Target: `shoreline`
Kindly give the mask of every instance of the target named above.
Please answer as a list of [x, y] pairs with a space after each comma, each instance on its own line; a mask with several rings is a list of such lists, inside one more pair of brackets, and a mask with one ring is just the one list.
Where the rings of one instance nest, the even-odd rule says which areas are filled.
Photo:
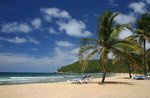
[[67, 82], [49, 83], [38, 83], [28, 84], [10, 85], [0, 85], [0, 97], [3, 98], [49, 98], [47, 97], [54, 98], [148, 98], [150, 97], [149, 92], [150, 94], [150, 81], [148, 80], [136, 80], [128, 79], [128, 74], [120, 73], [118, 75], [118, 73], [114, 75], [116, 76], [108, 77], [107, 77], [104, 84], [99, 84], [97, 83], [101, 81], [101, 78], [94, 78], [93, 82], [92, 83], [84, 84], [68, 84]]
[[[33, 72], [31, 77], [29, 74], [31, 74], [31, 73], [27, 73], [27, 75], [22, 74], [20, 75], [21, 74], [17, 74], [21, 76], [17, 76], [13, 74], [11, 77], [10, 75], [8, 76], [6, 75], [4, 79], [4, 77], [0, 78], [0, 85], [15, 85], [28, 84], [43, 83], [53, 83], [64, 82], [71, 79], [80, 78], [84, 76], [86, 74], [90, 74], [94, 77], [96, 78], [100, 78], [102, 77], [102, 73], [92, 73], [76, 74], [59, 74], [55, 75], [51, 74], [42, 75], [42, 76], [37, 74], [33, 74]], [[111, 73], [111, 76], [108, 72], [107, 76], [109, 77], [113, 76]], [[2, 78], [2, 82], [1, 80]]]

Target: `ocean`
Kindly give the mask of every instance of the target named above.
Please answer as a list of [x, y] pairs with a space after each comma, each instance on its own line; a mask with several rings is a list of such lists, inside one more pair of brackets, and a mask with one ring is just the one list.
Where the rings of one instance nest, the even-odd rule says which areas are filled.
[[[84, 77], [82, 76], [86, 74], [68, 74], [52, 73], [0, 73], [0, 85], [6, 85], [17, 84], [21, 84], [36, 83], [47, 83], [60, 82], [67, 81], [69, 79], [79, 78]], [[92, 73], [92, 76], [96, 78], [99, 78], [103, 75], [100, 73]]]

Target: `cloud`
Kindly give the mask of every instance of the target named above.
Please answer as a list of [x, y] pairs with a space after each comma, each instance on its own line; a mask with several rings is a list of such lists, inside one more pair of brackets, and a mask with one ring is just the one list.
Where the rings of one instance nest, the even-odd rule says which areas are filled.
[[47, 56], [43, 57], [37, 57], [26, 55], [21, 54], [5, 53], [0, 53], [0, 71], [9, 71], [13, 72], [11, 71], [24, 72], [31, 72], [29, 71], [36, 72], [48, 72], [56, 70], [56, 67], [58, 66], [52, 66], [51, 58]]
[[134, 34], [133, 33], [131, 30], [127, 29], [123, 30], [122, 30], [118, 37], [121, 39], [123, 39]]
[[144, 0], [149, 4], [150, 4], [150, 0]]
[[71, 53], [74, 54], [78, 54], [80, 49], [79, 47], [72, 49]]
[[54, 30], [51, 26], [48, 30], [49, 33], [54, 34], [58, 34], [56, 30]]
[[48, 21], [52, 21], [52, 18], [58, 18], [69, 19], [72, 17], [70, 15], [67, 11], [58, 9], [59, 8], [52, 7], [54, 8], [41, 8], [40, 10], [47, 22]]
[[21, 38], [17, 37], [11, 39], [9, 38], [5, 39], [7, 38], [0, 37], [0, 40], [9, 42], [19, 44], [28, 42], [27, 41], [25, 38]]
[[66, 34], [70, 36], [78, 37], [82, 37], [91, 36], [92, 35], [91, 32], [87, 31], [86, 30], [86, 25], [81, 21], [77, 21], [76, 19], [72, 19], [67, 22], [61, 21], [57, 22], [57, 23], [59, 27], [59, 29], [62, 33], [64, 30]]
[[119, 5], [115, 3], [115, 0], [109, 0], [109, 4], [113, 6], [117, 6]]
[[150, 44], [147, 40], [146, 43], [146, 49], [150, 49]]
[[37, 57], [28, 55], [21, 54], [5, 53], [0, 53], [0, 71], [6, 71], [7, 69], [7, 72], [9, 68], [11, 68], [10, 71], [13, 71], [14, 70], [18, 72], [19, 71], [23, 71], [30, 72], [28, 71], [37, 72], [53, 72], [57, 70], [60, 66], [63, 66], [74, 62], [77, 61], [77, 48], [72, 49], [68, 50], [63, 50], [65, 49], [61, 48], [56, 47], [52, 55], [46, 56]]
[[42, 21], [41, 20], [40, 18], [36, 18], [32, 20], [31, 23], [34, 27], [35, 29], [39, 29], [41, 26]]
[[27, 23], [21, 23], [13, 22], [11, 23], [4, 23], [1, 27], [1, 32], [10, 33], [19, 32], [28, 33], [33, 30], [32, 29]]
[[78, 60], [78, 54], [77, 49], [79, 48], [73, 48], [68, 50], [67, 48], [67, 50], [63, 48], [56, 47], [55, 50], [53, 58], [52, 56], [53, 63], [59, 65], [59, 66], [63, 66], [74, 62]]
[[35, 29], [40, 29], [41, 25], [42, 22], [40, 18], [36, 18], [32, 20], [31, 19], [31, 24], [25, 22], [21, 23], [15, 22], [3, 23], [1, 26], [1, 32], [8, 33], [18, 33], [16, 32], [23, 33], [27, 33], [31, 32]]
[[144, 14], [146, 11], [147, 13], [146, 4], [142, 2], [134, 2], [130, 4], [129, 3], [129, 8], [133, 9], [135, 13], [142, 14]]
[[48, 57], [45, 57], [41, 58], [43, 57], [38, 58], [26, 55], [20, 54], [6, 53], [0, 53], [1, 54], [0, 59], [0, 64], [9, 64], [7, 65], [12, 64], [24, 64], [29, 63], [27, 64], [32, 64], [32, 66], [37, 66], [43, 64], [50, 64], [51, 63]]
[[133, 14], [133, 13], [128, 14], [130, 15], [120, 14], [117, 16], [116, 15], [115, 21], [116, 23], [123, 24], [134, 23], [136, 19], [136, 18]]
[[60, 47], [71, 47], [75, 45], [67, 41], [56, 41], [55, 44]]
[[21, 38], [17, 36], [13, 38], [8, 38], [0, 37], [1, 42], [2, 41], [6, 41], [11, 43], [20, 44], [26, 43], [29, 42], [35, 44], [40, 44], [40, 42], [39, 42], [35, 39], [31, 37], [28, 37], [28, 39], [24, 38]]
[[41, 43], [37, 40], [31, 37], [28, 37], [28, 42], [35, 44], [37, 44], [37, 45]]
[[[1, 26], [1, 32], [10, 33], [15, 33], [19, 32], [22, 33], [26, 33], [33, 32], [35, 30], [39, 29], [43, 31], [47, 31], [47, 28], [49, 28], [48, 31], [49, 33], [54, 34], [60, 34], [64, 33], [68, 35], [68, 36], [79, 37], [84, 37], [91, 36], [92, 34], [91, 32], [87, 30], [86, 25], [84, 22], [76, 19], [73, 19], [69, 13], [69, 12], [54, 7], [52, 8], [41, 8], [40, 10], [44, 18], [49, 24], [54, 24], [50, 27], [46, 27], [42, 28], [41, 27], [42, 22], [44, 24], [45, 21], [41, 21], [43, 20], [39, 18], [35, 18], [29, 22], [18, 23], [18, 22], [3, 23]], [[53, 26], [54, 26], [56, 25], [58, 29], [55, 30]], [[55, 32], [58, 31], [60, 32]]]
[[[44, 19], [49, 22], [52, 22], [52, 19], [54, 24], [55, 24], [55, 22], [58, 27], [60, 32], [58, 33], [51, 27], [49, 29], [49, 33], [57, 34], [60, 34], [61, 31], [61, 33], [63, 32], [70, 36], [79, 37], [84, 37], [92, 35], [91, 32], [90, 32], [86, 30], [86, 26], [84, 22], [77, 20], [72, 18], [71, 16], [67, 11], [56, 8], [41, 8], [40, 10], [43, 15]], [[58, 19], [53, 19], [53, 18], [57, 18]]]

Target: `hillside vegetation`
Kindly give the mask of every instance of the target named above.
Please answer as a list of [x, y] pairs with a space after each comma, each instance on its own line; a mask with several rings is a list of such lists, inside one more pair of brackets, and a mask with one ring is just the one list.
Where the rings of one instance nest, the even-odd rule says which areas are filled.
[[[78, 61], [77, 62], [64, 66], [58, 69], [58, 72], [68, 73], [66, 72], [71, 73], [81, 73], [82, 72], [82, 68]], [[100, 65], [98, 60], [92, 60], [88, 62], [90, 63], [86, 66], [84, 73], [95, 73], [102, 72], [102, 69]], [[116, 67], [112, 65], [112, 61], [110, 59], [107, 66], [107, 72], [128, 72], [127, 66], [123, 65], [123, 64], [116, 68]]]

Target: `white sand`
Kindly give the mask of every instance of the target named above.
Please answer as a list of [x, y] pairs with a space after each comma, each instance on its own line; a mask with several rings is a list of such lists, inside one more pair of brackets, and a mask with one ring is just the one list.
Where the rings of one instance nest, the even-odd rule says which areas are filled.
[[96, 83], [98, 82], [102, 79], [94, 79], [93, 83], [83, 84], [68, 84], [67, 82], [55, 83], [50, 83], [32, 84], [14, 85], [6, 85], [0, 86], [0, 98], [150, 98], [150, 80], [138, 80], [126, 79], [128, 76], [128, 74], [117, 74], [117, 75], [112, 77], [106, 78], [106, 82], [108, 82], [104, 84], [100, 84]]

